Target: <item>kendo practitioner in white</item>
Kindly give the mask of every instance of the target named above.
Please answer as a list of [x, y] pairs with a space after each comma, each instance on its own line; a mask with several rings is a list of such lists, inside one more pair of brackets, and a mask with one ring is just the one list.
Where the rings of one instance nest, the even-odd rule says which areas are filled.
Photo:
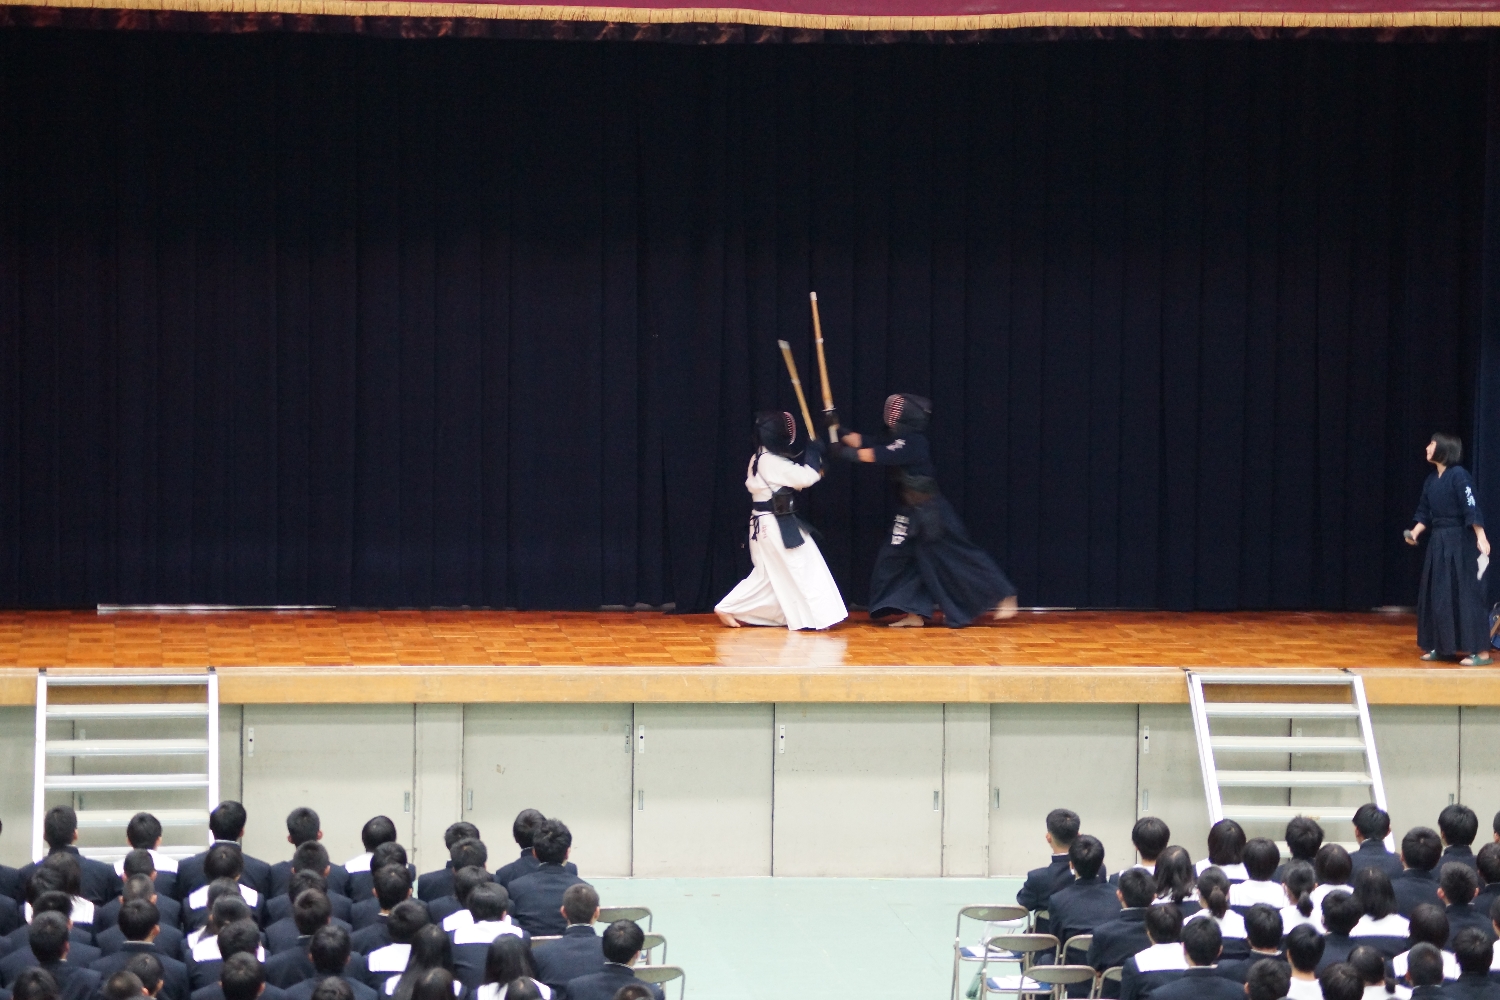
[[746, 486], [752, 500], [748, 545], [754, 569], [714, 609], [723, 623], [734, 628], [742, 623], [798, 629], [825, 629], [847, 618], [847, 610], [818, 547], [796, 510], [796, 492], [819, 483], [822, 476], [822, 442], [810, 441], [799, 463], [793, 455], [797, 427], [791, 413], [763, 410], [755, 415], [754, 442], [758, 448], [748, 464]]
[[893, 627], [922, 627], [939, 606], [949, 627], [965, 627], [988, 611], [998, 620], [1017, 614], [1017, 591], [991, 557], [971, 541], [962, 522], [939, 490], [926, 433], [932, 407], [928, 399], [907, 392], [888, 396], [883, 410], [890, 437], [867, 447], [860, 433], [843, 433], [840, 444], [832, 446], [832, 455], [843, 460], [888, 466], [898, 506], [889, 537], [878, 554], [872, 576], [869, 606], [871, 619], [882, 619], [898, 613], [902, 616], [888, 622]]

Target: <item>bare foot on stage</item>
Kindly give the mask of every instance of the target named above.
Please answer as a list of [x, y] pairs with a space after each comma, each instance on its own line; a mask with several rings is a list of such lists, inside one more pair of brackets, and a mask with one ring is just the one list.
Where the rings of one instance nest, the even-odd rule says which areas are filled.
[[725, 626], [733, 628], [738, 628], [742, 626], [735, 617], [725, 612], [717, 611], [716, 614]]
[[1013, 595], [1002, 600], [999, 605], [995, 608], [993, 615], [995, 620], [1006, 620], [1015, 617], [1018, 612], [1018, 600], [1017, 596]]
[[889, 623], [887, 627], [896, 628], [921, 627], [925, 627], [926, 623], [924, 619], [919, 615], [913, 614], [908, 614], [902, 618], [896, 620]]

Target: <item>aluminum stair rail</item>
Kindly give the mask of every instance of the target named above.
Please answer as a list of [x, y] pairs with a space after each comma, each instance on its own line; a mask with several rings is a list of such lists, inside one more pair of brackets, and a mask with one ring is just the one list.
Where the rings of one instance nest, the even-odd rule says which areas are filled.
[[[143, 792], [177, 794], [201, 791], [203, 808], [153, 806], [150, 795], [142, 795], [132, 808], [78, 808], [79, 830], [118, 830], [117, 846], [80, 848], [82, 855], [102, 860], [118, 860], [128, 851], [123, 830], [138, 811], [150, 811], [168, 831], [195, 827], [206, 845], [208, 812], [219, 802], [219, 701], [217, 672], [211, 667], [202, 673], [131, 673], [123, 671], [77, 675], [39, 670], [37, 675], [33, 791], [32, 858], [39, 861], [47, 852], [42, 829], [50, 793], [67, 793], [77, 808], [82, 793]], [[98, 721], [139, 723], [128, 738], [90, 739], [84, 738], [50, 739], [48, 723], [71, 723], [75, 726]], [[129, 690], [161, 687], [203, 687], [204, 700], [188, 702], [147, 702]], [[108, 773], [48, 774], [48, 760], [80, 760], [101, 757], [110, 761]], [[51, 688], [97, 689], [98, 701], [53, 705], [48, 696]], [[198, 757], [202, 762], [201, 770], [165, 772], [154, 766], [156, 758]], [[161, 737], [165, 725], [197, 722], [202, 724], [203, 737]], [[181, 859], [205, 849], [200, 845], [162, 846], [160, 853]]]
[[[1364, 687], [1360, 676], [1346, 671], [1299, 674], [1281, 674], [1268, 672], [1189, 671], [1186, 676], [1210, 823], [1226, 818], [1255, 823], [1283, 823], [1299, 815], [1348, 823], [1355, 808], [1346, 804], [1290, 804], [1294, 790], [1368, 788], [1368, 800], [1387, 810], [1387, 803]], [[1302, 687], [1345, 688], [1347, 702], [1253, 700], [1257, 690], [1268, 694], [1274, 688]], [[1256, 736], [1217, 734], [1212, 729], [1214, 720], [1285, 720], [1292, 735]], [[1286, 789], [1286, 805], [1225, 803], [1224, 788]], [[1334, 736], [1300, 736], [1292, 724], [1296, 721], [1355, 721], [1358, 735]], [[1291, 761], [1292, 755], [1305, 753], [1336, 757], [1345, 762], [1339, 769], [1301, 770], [1275, 767], [1277, 756]], [[1267, 769], [1220, 769], [1219, 754], [1266, 755]], [[1230, 684], [1244, 692], [1251, 700], [1211, 701], [1205, 697], [1205, 687]], [[1363, 768], [1351, 769], [1348, 763], [1357, 757]], [[1391, 836], [1386, 837], [1387, 847], [1394, 849]]]

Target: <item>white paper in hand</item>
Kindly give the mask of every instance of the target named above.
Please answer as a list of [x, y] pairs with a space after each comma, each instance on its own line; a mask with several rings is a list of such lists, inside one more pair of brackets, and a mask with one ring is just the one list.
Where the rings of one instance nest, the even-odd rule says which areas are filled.
[[1490, 563], [1490, 556], [1481, 553], [1478, 558], [1478, 578], [1482, 579]]

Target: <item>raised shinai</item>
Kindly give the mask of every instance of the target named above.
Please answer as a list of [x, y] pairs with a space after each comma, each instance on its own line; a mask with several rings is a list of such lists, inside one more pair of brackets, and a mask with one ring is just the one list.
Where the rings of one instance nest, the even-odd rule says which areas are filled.
[[754, 569], [714, 609], [725, 625], [738, 628], [741, 623], [798, 629], [825, 629], [847, 618], [847, 610], [817, 545], [796, 511], [796, 493], [821, 481], [822, 444], [816, 440], [809, 442], [800, 463], [793, 456], [797, 425], [789, 413], [762, 410], [755, 418], [755, 442], [758, 447], [747, 468], [746, 487], [752, 499], [748, 546]]

